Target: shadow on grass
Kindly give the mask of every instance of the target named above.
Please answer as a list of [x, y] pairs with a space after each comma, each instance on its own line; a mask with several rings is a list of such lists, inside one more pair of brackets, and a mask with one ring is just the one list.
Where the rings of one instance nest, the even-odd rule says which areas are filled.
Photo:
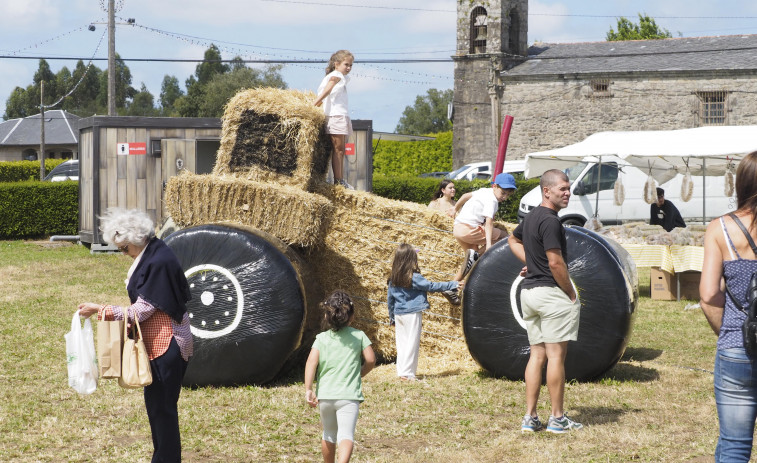
[[638, 413], [643, 411], [640, 409], [630, 409], [606, 407], [586, 407], [578, 406], [573, 408], [578, 412], [571, 414], [571, 418], [585, 425], [601, 425], [618, 422], [621, 416], [628, 413]]
[[622, 356], [621, 361], [640, 361], [640, 362], [653, 360], [661, 356], [664, 351], [660, 349], [642, 348], [627, 348]]
[[615, 381], [622, 382], [651, 382], [656, 381], [660, 378], [660, 374], [656, 369], [637, 366], [626, 363], [619, 362], [608, 372], [598, 379], [599, 382]]
[[437, 378], [455, 376], [460, 375], [464, 372], [463, 371], [462, 369], [454, 369], [450, 370], [447, 370], [442, 372], [430, 374], [423, 374], [422, 377], [425, 378]]

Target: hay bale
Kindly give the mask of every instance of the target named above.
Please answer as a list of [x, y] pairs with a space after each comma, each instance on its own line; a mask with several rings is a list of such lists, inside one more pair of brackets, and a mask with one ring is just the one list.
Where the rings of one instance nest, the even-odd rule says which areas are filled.
[[286, 185], [310, 191], [315, 184], [325, 182], [329, 158], [332, 148], [330, 139], [325, 132], [325, 117], [323, 111], [312, 104], [316, 96], [311, 92], [265, 88], [240, 91], [228, 102], [223, 117], [222, 136], [213, 175], [232, 175], [249, 180]]
[[330, 201], [323, 196], [307, 192], [290, 186], [271, 183], [262, 183], [240, 179], [232, 176], [198, 175], [185, 173], [170, 179], [166, 187], [166, 207], [169, 214], [179, 227], [187, 227], [211, 223], [230, 222], [255, 228], [271, 234], [290, 245], [306, 247], [316, 245], [323, 240], [334, 208]]
[[[405, 242], [419, 249], [419, 264], [422, 274], [433, 281], [451, 281], [463, 259], [462, 251], [451, 233], [452, 220], [431, 210], [424, 205], [382, 198], [369, 193], [346, 190], [342, 188], [324, 188], [320, 191], [332, 201], [335, 207], [334, 217], [326, 234], [323, 245], [309, 251], [306, 257], [326, 294], [336, 289], [344, 289], [354, 297], [356, 312], [354, 326], [366, 332], [373, 343], [373, 347], [379, 357], [386, 360], [395, 358], [394, 328], [389, 325], [387, 301], [387, 282], [394, 252], [400, 243]], [[462, 333], [461, 308], [452, 306], [439, 293], [431, 293], [429, 297], [430, 308], [424, 315], [421, 343], [422, 356], [450, 359], [468, 359], [469, 355]]]

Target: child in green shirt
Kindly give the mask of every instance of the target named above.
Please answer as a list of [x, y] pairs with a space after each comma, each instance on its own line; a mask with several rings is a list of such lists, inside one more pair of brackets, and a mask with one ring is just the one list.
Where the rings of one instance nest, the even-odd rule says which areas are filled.
[[[354, 316], [354, 306], [349, 296], [341, 291], [335, 291], [320, 305], [325, 312], [323, 327], [328, 329], [317, 336], [306, 363], [305, 374], [306, 401], [312, 407], [319, 406], [323, 430], [321, 445], [324, 462], [334, 462], [337, 444], [339, 448], [340, 463], [349, 462], [353, 449], [354, 433], [360, 404], [364, 399], [362, 391], [362, 377], [372, 370], [375, 364], [375, 357], [370, 341], [362, 331], [349, 326]], [[316, 392], [313, 391], [313, 382], [317, 379]]]

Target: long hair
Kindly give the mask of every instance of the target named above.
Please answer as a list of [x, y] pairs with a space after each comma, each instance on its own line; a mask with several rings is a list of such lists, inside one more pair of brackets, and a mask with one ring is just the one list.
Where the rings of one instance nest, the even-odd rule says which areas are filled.
[[354, 306], [352, 300], [346, 292], [340, 290], [336, 290], [325, 300], [320, 304], [324, 314], [322, 328], [337, 331], [348, 325], [354, 313]]
[[403, 243], [398, 246], [393, 259], [391, 273], [389, 281], [393, 286], [398, 287], [410, 288], [412, 285], [413, 272], [419, 272], [417, 257], [417, 253], [413, 247], [406, 243]]
[[333, 71], [334, 71], [337, 64], [351, 57], [354, 61], [354, 55], [350, 51], [346, 50], [339, 50], [331, 55], [330, 59], [326, 68], [326, 73], [327, 75]]
[[757, 227], [757, 151], [747, 154], [740, 162], [736, 174], [735, 188], [736, 192], [738, 210], [742, 210], [751, 214], [752, 218], [751, 228]]
[[431, 200], [435, 200], [440, 198], [444, 196], [443, 191], [448, 185], [454, 183], [450, 180], [446, 179], [442, 180], [439, 186], [435, 192]]

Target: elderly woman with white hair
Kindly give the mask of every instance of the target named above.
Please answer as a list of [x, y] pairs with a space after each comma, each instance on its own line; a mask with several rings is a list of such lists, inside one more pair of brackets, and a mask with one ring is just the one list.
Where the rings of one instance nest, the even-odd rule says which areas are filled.
[[152, 462], [181, 462], [181, 448], [177, 405], [188, 360], [193, 352], [193, 344], [186, 304], [191, 298], [189, 286], [180, 264], [171, 249], [161, 240], [154, 236], [154, 223], [144, 211], [110, 208], [101, 218], [101, 229], [104, 241], [117, 247], [121, 252], [135, 259], [127, 274], [126, 285], [131, 304], [128, 308], [87, 302], [79, 305], [80, 315], [86, 318], [96, 313], [99, 319], [112, 320], [123, 320], [125, 312], [130, 322], [136, 316], [139, 321], [151, 366], [153, 380], [152, 384], [144, 388], [145, 403], [151, 429], [154, 450]]

